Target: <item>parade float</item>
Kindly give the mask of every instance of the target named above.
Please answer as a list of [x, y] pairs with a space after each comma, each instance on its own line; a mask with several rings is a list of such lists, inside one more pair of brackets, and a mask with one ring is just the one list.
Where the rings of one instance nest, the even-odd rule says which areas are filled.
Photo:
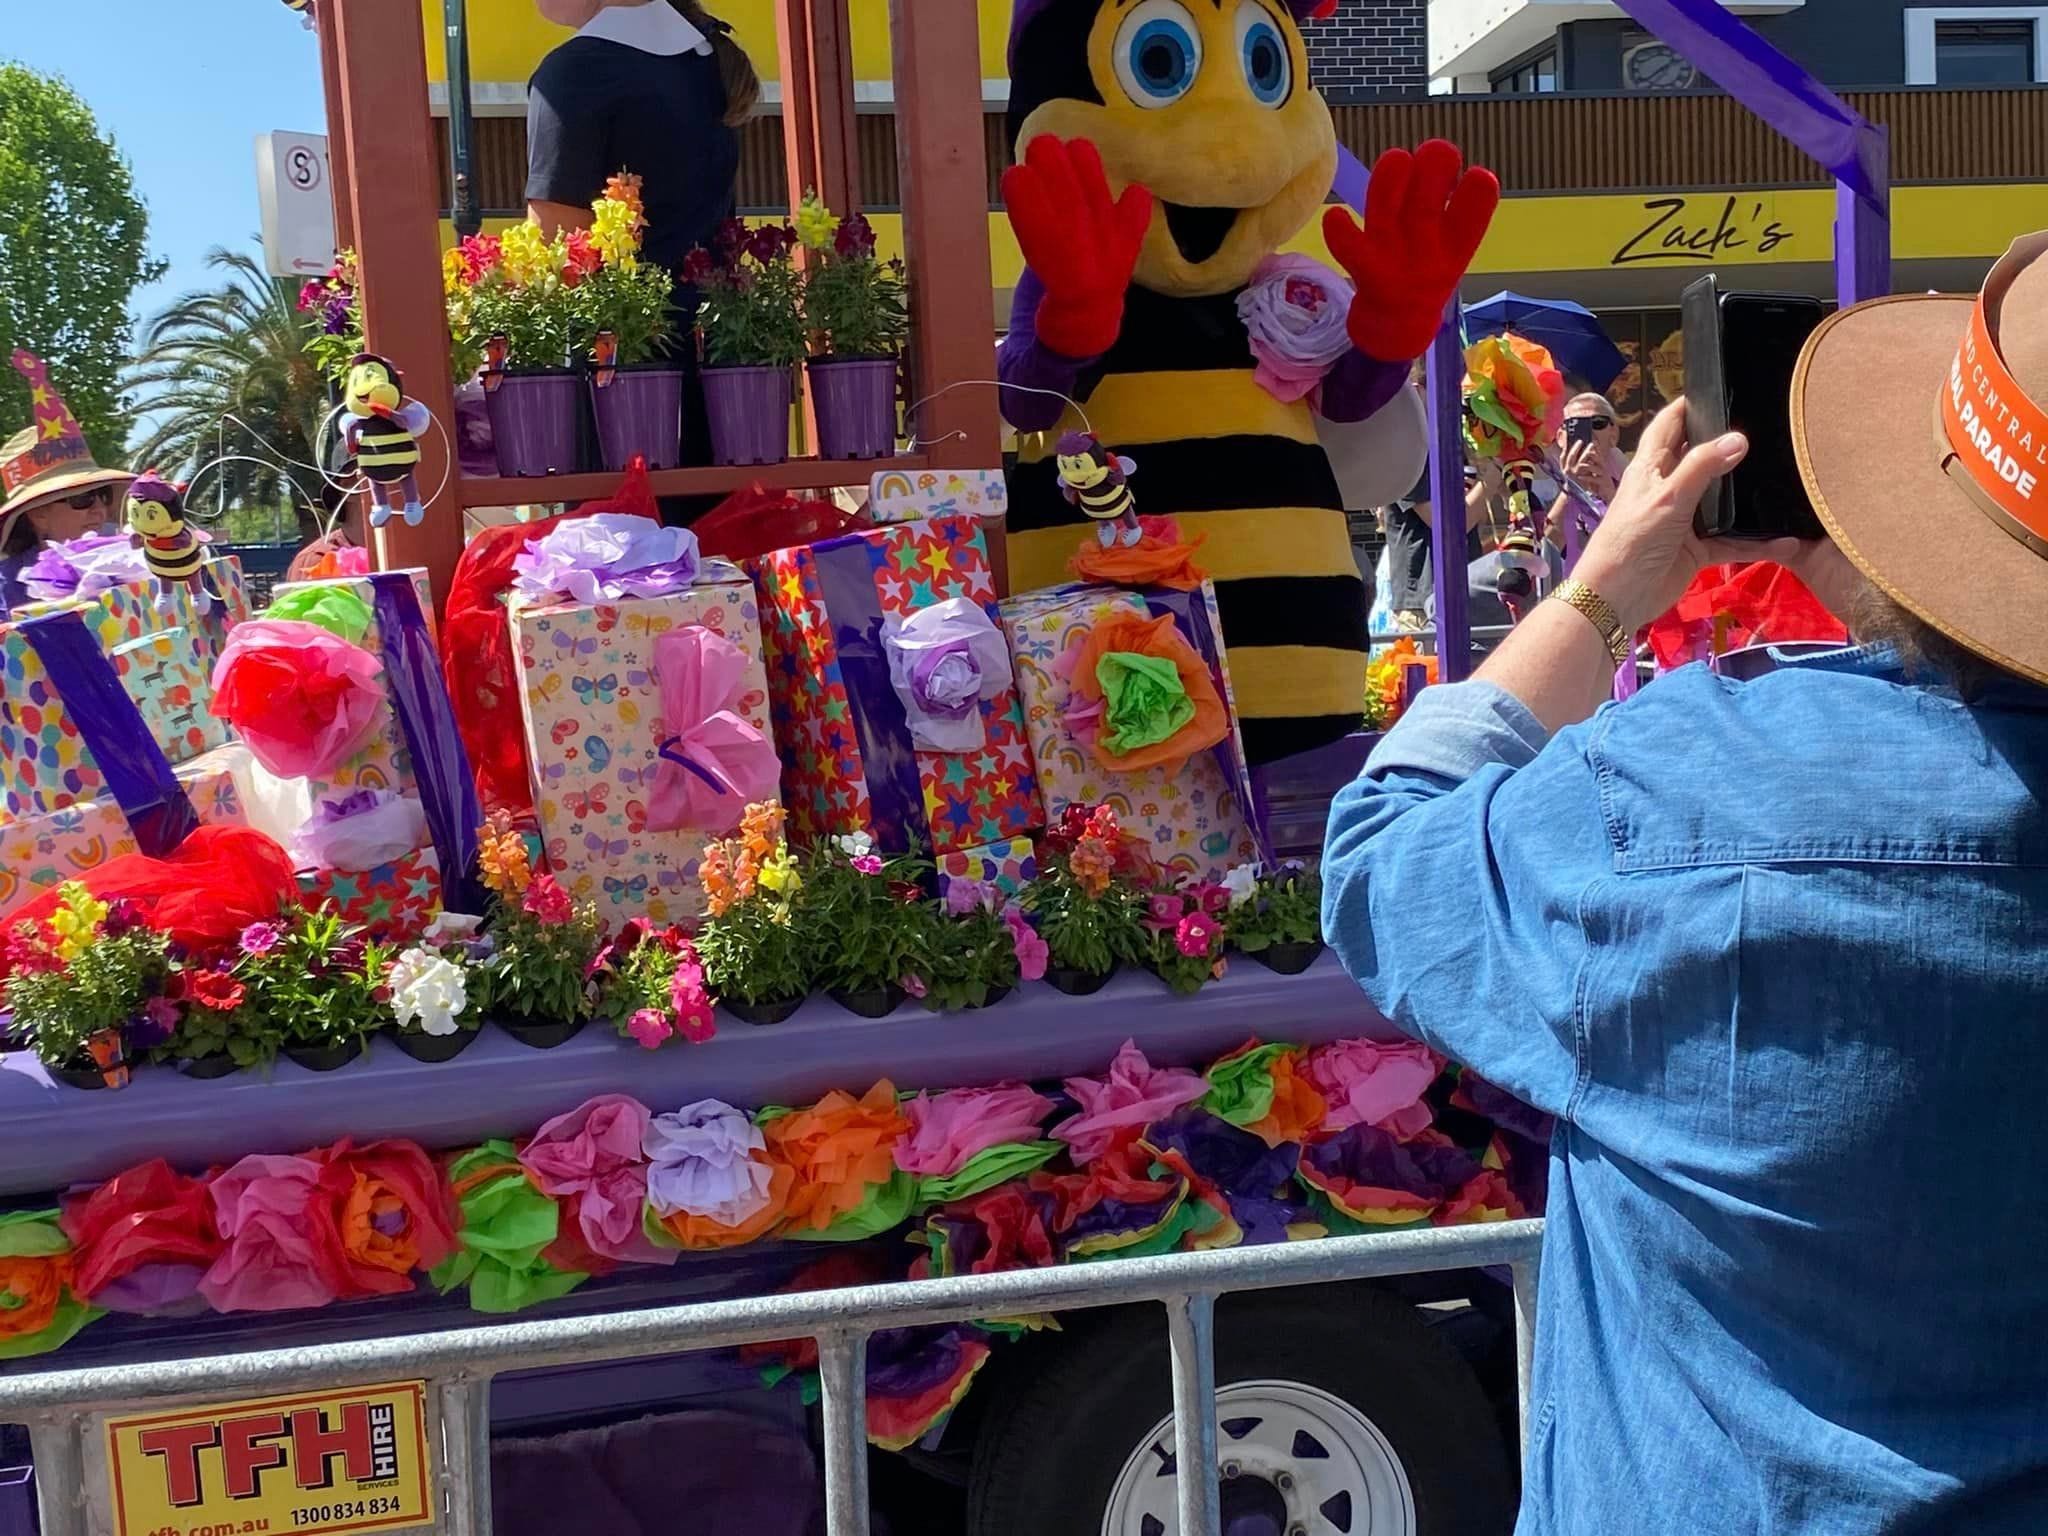
[[[349, 388], [350, 447], [380, 511], [375, 569], [325, 569], [252, 612], [232, 561], [201, 559], [199, 584], [83, 577], [0, 626], [7, 1045], [0, 1078], [0, 1371], [462, 1327], [481, 1316], [570, 1314], [885, 1278], [959, 1275], [1516, 1217], [1541, 1211], [1548, 1125], [1378, 1017], [1321, 946], [1315, 859], [1328, 798], [1437, 666], [1409, 647], [1367, 662], [1355, 576], [1327, 547], [1361, 467], [1405, 489], [1426, 444], [1407, 365], [1442, 340], [1437, 324], [1492, 204], [1446, 145], [1384, 162], [1375, 195], [1340, 155], [1307, 78], [1304, 3], [1259, 12], [1260, 37], [1215, 47], [1253, 103], [1296, 102], [1270, 166], [1239, 166], [1231, 224], [1197, 261], [1170, 185], [1140, 191], [1121, 162], [1202, 108], [1151, 47], [1083, 91], [1103, 20], [1087, 4], [1019, 4], [1015, 42], [1025, 174], [1011, 200], [1040, 293], [1005, 355], [1003, 410], [1048, 430], [1005, 479], [986, 357], [985, 180], [972, 12], [897, 8], [908, 287], [864, 343], [895, 348], [919, 395], [902, 424], [829, 427], [834, 327], [723, 360], [774, 377], [727, 469], [665, 468], [671, 438], [610, 391], [660, 395], [658, 349], [631, 324], [629, 220], [588, 249], [529, 236], [436, 253], [419, 7], [408, 0], [313, 5], [328, 71], [343, 261], [321, 292]], [[1330, 1530], [1398, 1487], [1394, 1531], [1493, 1529], [1511, 1508], [1508, 1295], [1496, 1276], [1248, 1298], [1225, 1318], [1220, 1368], [1242, 1493], [1312, 1487]], [[1173, 1503], [1157, 1329], [1117, 1311], [1057, 1330], [1032, 1317], [876, 1335], [867, 1359], [870, 1438], [971, 1491], [976, 1536], [1049, 1528], [1158, 1532]], [[816, 1352], [803, 1342], [699, 1359], [497, 1378], [502, 1530], [550, 1529], [546, 1433], [627, 1448], [634, 1414], [717, 1440], [765, 1388], [749, 1446], [784, 1503], [749, 1529], [806, 1529], [817, 1473], [801, 1434]], [[824, 229], [825, 208], [851, 211], [844, 6], [787, 4], [793, 244], [873, 268], [873, 249]], [[1177, 326], [1231, 366], [1225, 401], [1254, 426], [1243, 464], [1186, 464], [1160, 416], [1214, 400], [1140, 397], [1120, 382]], [[455, 462], [455, 372], [481, 364], [498, 474]], [[1274, 255], [1337, 182], [1364, 217], [1332, 215], [1334, 269]], [[622, 290], [586, 339], [538, 301], [611, 271]], [[464, 541], [459, 511], [544, 497], [573, 511]], [[748, 514], [663, 529], [653, 497], [740, 491]], [[538, 418], [588, 406], [600, 421], [601, 471]], [[765, 268], [793, 254], [782, 238], [729, 245], [710, 260]], [[860, 519], [788, 493], [853, 483], [872, 493]], [[1263, 556], [1252, 526], [1279, 495], [1300, 526]], [[1070, 177], [1079, 221], [1060, 232], [1046, 179]]]

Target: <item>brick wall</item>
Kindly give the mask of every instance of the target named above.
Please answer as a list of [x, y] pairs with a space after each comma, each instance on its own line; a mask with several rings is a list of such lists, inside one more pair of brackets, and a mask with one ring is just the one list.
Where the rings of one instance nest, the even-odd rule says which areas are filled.
[[1341, 0], [1336, 14], [1327, 20], [1309, 23], [1305, 32], [1315, 84], [1332, 100], [1366, 100], [1385, 96], [1424, 95], [1427, 91], [1427, 0]]

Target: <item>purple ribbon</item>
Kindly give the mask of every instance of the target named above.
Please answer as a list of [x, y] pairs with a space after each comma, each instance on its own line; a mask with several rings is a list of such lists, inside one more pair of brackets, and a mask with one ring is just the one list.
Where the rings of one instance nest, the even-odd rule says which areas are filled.
[[874, 836], [885, 853], [932, 852], [933, 846], [907, 714], [893, 684], [882, 638], [883, 619], [876, 573], [884, 557], [879, 545], [866, 536], [848, 535], [811, 546], [822, 602], [833, 638], [869, 796]]
[[444, 905], [455, 912], [483, 911], [484, 893], [476, 881], [477, 829], [483, 819], [471, 771], [444, 686], [438, 656], [411, 576], [403, 572], [379, 572], [369, 575], [389, 696], [411, 757], [432, 842], [440, 864]]
[[657, 747], [658, 755], [663, 759], [677, 764], [691, 773], [716, 793], [730, 795], [737, 793], [737, 788], [730, 780], [697, 761], [687, 753], [679, 749], [682, 736], [671, 736], [663, 739]]
[[174, 851], [198, 825], [197, 813], [137, 706], [122, 686], [111, 662], [78, 612], [67, 611], [23, 621], [21, 633], [37, 656], [144, 854], [159, 859]]
[[[1170, 613], [1177, 629], [1205, 661], [1219, 697], [1230, 698], [1226, 681], [1215, 659], [1224, 652], [1201, 589], [1146, 588], [1138, 591], [1153, 617]], [[1252, 833], [1261, 865], [1270, 868], [1275, 862], [1267, 827], [1264, 807], [1254, 795], [1251, 777], [1236, 728], [1210, 749], [1237, 798]]]

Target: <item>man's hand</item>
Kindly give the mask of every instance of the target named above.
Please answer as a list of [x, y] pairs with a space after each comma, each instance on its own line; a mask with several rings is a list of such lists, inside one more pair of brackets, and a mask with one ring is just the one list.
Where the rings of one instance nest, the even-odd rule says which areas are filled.
[[1596, 442], [1571, 442], [1565, 453], [1562, 466], [1570, 480], [1605, 503], [1613, 501], [1617, 491], [1617, 482], [1608, 467], [1605, 454]]
[[1324, 234], [1331, 253], [1353, 281], [1357, 292], [1346, 320], [1349, 335], [1360, 353], [1386, 363], [1408, 363], [1427, 349], [1441, 327], [1448, 302], [1470, 266], [1498, 205], [1501, 190], [1496, 176], [1481, 168], [1465, 169], [1459, 149], [1444, 140], [1430, 140], [1412, 154], [1396, 147], [1382, 154], [1371, 172], [1362, 227], [1345, 207], [1333, 207], [1325, 214]]
[[1738, 466], [1748, 451], [1748, 441], [1736, 432], [1702, 445], [1690, 445], [1686, 439], [1685, 406], [1682, 398], [1660, 412], [1644, 435], [1634, 459], [1610, 503], [1607, 515], [1591, 538], [1574, 574], [1611, 603], [1626, 630], [1633, 632], [1665, 612], [1681, 596], [1699, 570], [1710, 565], [1778, 558], [1768, 547], [1741, 540], [1702, 541], [1694, 534], [1694, 515], [1709, 482]]
[[1028, 143], [1023, 162], [1006, 170], [1001, 183], [1010, 218], [1026, 262], [1047, 289], [1036, 316], [1036, 336], [1054, 352], [1071, 359], [1091, 359], [1110, 349], [1120, 331], [1125, 298], [1153, 212], [1153, 194], [1134, 183], [1113, 201], [1099, 152], [1087, 139], [1062, 140], [1043, 134]]

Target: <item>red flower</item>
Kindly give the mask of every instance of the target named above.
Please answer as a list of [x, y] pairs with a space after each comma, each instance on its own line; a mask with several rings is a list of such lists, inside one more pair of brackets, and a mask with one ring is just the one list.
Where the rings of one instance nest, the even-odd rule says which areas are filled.
[[187, 972], [186, 991], [192, 1000], [207, 1008], [221, 1012], [229, 1012], [240, 1006], [246, 997], [246, 987], [231, 975], [218, 971]]
[[501, 241], [494, 234], [465, 237], [459, 248], [464, 266], [464, 279], [473, 285], [486, 273], [496, 269], [502, 261]]
[[716, 269], [716, 263], [709, 252], [700, 247], [689, 252], [683, 264], [682, 274], [686, 282], [700, 284], [712, 277]]
[[587, 230], [577, 229], [569, 232], [565, 239], [566, 261], [563, 276], [565, 286], [574, 287], [585, 277], [595, 273], [603, 266], [603, 259]]
[[77, 1270], [72, 1289], [89, 1301], [110, 1285], [148, 1265], [210, 1265], [222, 1249], [205, 1180], [179, 1176], [161, 1158], [126, 1171], [88, 1193], [72, 1195], [64, 1201], [61, 1224], [74, 1245]]
[[543, 874], [534, 878], [529, 886], [522, 903], [523, 910], [545, 925], [554, 926], [569, 923], [574, 915], [573, 901], [551, 874]]
[[735, 260], [748, 241], [748, 231], [746, 225], [738, 218], [728, 218], [718, 227], [713, 237], [713, 252], [728, 266]]
[[836, 253], [843, 257], [864, 257], [873, 255], [876, 247], [876, 237], [873, 228], [863, 215], [856, 213], [841, 222], [835, 235], [834, 244]]
[[324, 300], [325, 280], [309, 280], [303, 284], [296, 302], [296, 309], [301, 312], [309, 311], [321, 305]]

